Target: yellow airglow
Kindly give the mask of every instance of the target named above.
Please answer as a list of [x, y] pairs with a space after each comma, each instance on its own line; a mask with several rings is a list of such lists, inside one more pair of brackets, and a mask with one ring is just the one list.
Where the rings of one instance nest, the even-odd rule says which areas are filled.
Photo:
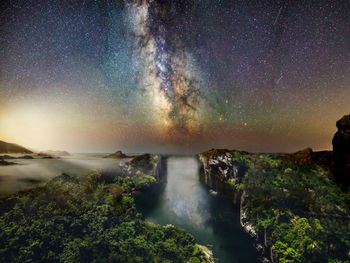
[[38, 149], [46, 149], [48, 145], [52, 145], [57, 138], [57, 137], [54, 127], [57, 120], [50, 110], [33, 106], [31, 107], [22, 107], [10, 109], [0, 115], [0, 139], [9, 142], [14, 142], [30, 148]]

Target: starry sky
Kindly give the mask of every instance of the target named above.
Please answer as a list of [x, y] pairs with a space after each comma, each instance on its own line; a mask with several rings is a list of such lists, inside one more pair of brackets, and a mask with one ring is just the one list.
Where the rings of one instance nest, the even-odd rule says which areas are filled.
[[51, 0], [1, 1], [0, 26], [0, 140], [15, 142], [35, 150], [62, 149], [74, 152], [110, 152], [121, 149], [127, 152], [196, 152], [213, 147], [268, 152], [290, 152], [309, 146], [317, 150], [330, 148], [336, 120], [350, 112], [350, 3], [346, 1], [318, 0], [299, 1], [289, 0], [268, 1], [180, 0], [107, 0], [93, 1]]

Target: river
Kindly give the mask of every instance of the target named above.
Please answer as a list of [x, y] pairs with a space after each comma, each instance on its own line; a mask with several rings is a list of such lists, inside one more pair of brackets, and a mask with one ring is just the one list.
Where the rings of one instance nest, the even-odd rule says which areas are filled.
[[211, 248], [219, 263], [242, 263], [259, 262], [257, 254], [253, 246], [253, 240], [241, 229], [239, 218], [239, 208], [233, 206], [233, 204], [227, 200], [219, 197], [210, 195], [206, 186], [201, 183], [199, 179], [199, 163], [195, 157], [168, 157], [166, 167], [165, 175], [167, 181], [164, 188], [155, 193], [145, 193], [137, 199], [137, 207], [147, 220], [164, 225], [171, 224], [184, 229], [193, 235], [198, 243], [205, 245]]
[[[239, 209], [227, 200], [209, 194], [208, 189], [199, 181], [199, 163], [195, 157], [168, 157], [166, 161], [166, 170], [162, 172], [166, 180], [164, 187], [155, 192], [146, 192], [137, 199], [137, 207], [146, 219], [161, 224], [171, 224], [184, 229], [193, 235], [199, 243], [211, 247], [219, 263], [257, 262], [257, 254], [253, 246], [252, 239], [242, 230], [239, 220]], [[120, 164], [128, 160], [119, 160], [100, 158], [104, 155], [83, 154], [57, 159], [47, 159], [15, 160], [19, 165], [4, 166], [0, 167], [0, 196], [10, 194], [37, 186], [64, 172], [71, 174], [89, 174], [92, 170], [107, 174], [120, 174]]]

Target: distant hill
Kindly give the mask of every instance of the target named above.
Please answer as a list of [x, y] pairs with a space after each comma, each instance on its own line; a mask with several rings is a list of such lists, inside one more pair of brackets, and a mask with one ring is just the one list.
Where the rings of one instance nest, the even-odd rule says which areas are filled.
[[11, 143], [8, 143], [0, 140], [0, 153], [24, 153], [29, 154], [33, 153], [33, 152], [19, 145]]
[[105, 158], [119, 159], [128, 158], [128, 156], [121, 151], [119, 149], [117, 152], [110, 154], [104, 157]]

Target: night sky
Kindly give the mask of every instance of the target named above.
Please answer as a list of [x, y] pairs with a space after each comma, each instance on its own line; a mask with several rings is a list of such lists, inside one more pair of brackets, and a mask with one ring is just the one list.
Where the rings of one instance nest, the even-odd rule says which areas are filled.
[[36, 150], [62, 149], [74, 152], [110, 152], [119, 149], [129, 152], [194, 152], [213, 147], [270, 152], [293, 151], [310, 146], [315, 149], [330, 149], [336, 120], [350, 112], [350, 1], [292, 1], [224, 1], [218, 0], [174, 1], [158, 0], [94, 1], [42, 0], [1, 2], [0, 47], [0, 140], [15, 142]]

